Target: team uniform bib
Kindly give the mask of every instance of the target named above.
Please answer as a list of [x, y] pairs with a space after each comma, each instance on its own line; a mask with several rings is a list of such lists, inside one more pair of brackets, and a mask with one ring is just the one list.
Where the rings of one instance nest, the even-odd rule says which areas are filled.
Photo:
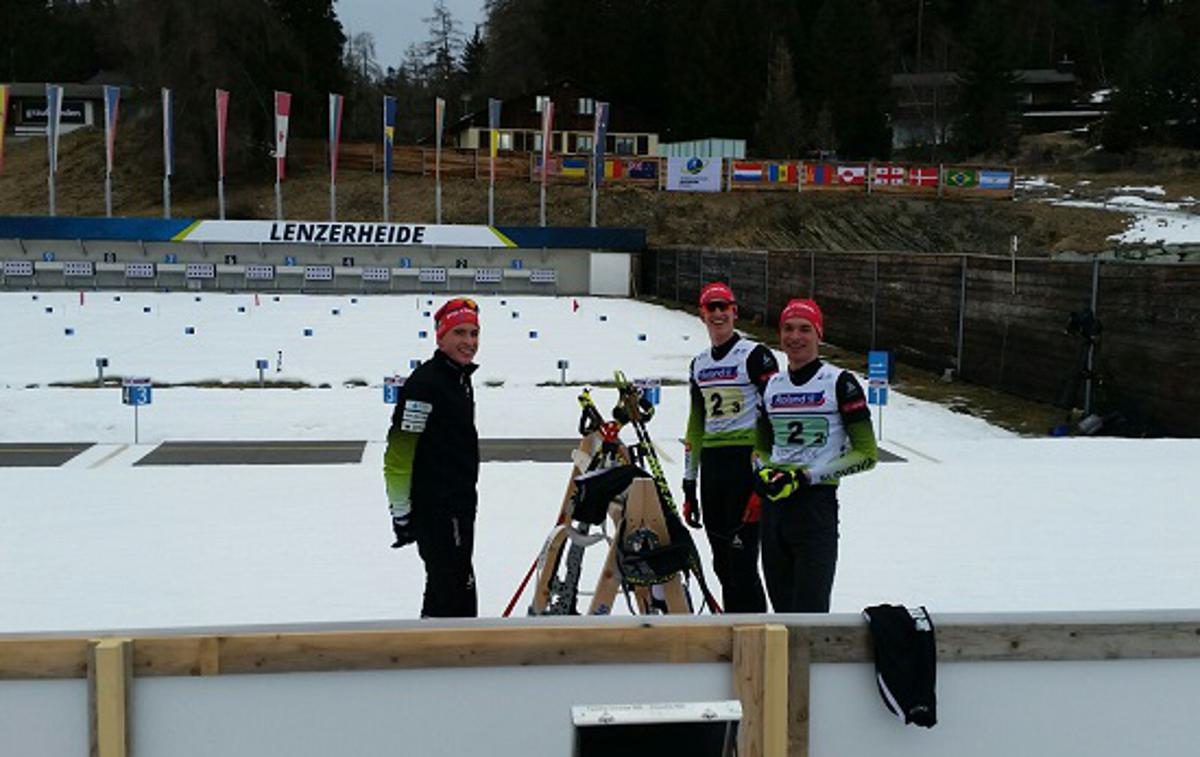
[[758, 392], [750, 377], [747, 362], [748, 357], [758, 344], [750, 340], [740, 339], [720, 361], [713, 359], [710, 349], [702, 353], [693, 361], [692, 376], [705, 402], [703, 446], [753, 445], [755, 438]]
[[839, 410], [836, 384], [841, 371], [824, 364], [812, 378], [801, 386], [795, 385], [786, 370], [776, 374], [769, 380], [763, 398], [763, 405], [772, 432], [771, 463], [792, 466], [816, 467], [831, 463], [847, 452], [850, 443]]

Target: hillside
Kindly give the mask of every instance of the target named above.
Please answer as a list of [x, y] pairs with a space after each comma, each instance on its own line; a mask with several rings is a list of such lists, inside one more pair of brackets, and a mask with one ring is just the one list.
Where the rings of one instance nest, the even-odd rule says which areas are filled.
[[[600, 193], [599, 216], [601, 225], [645, 227], [651, 245], [664, 246], [894, 250], [1007, 254], [1012, 233], [1021, 236], [1021, 254], [1049, 254], [1062, 251], [1092, 252], [1113, 247], [1108, 237], [1126, 228], [1128, 215], [1094, 208], [1062, 207], [1041, 202], [959, 201], [881, 196], [737, 192], [714, 195], [658, 192], [630, 186], [609, 186]], [[104, 150], [101, 130], [84, 129], [62, 137], [57, 184], [58, 212], [62, 215], [102, 215]], [[117, 215], [154, 216], [161, 214], [160, 148], [153, 130], [123, 131], [114, 180], [114, 208]], [[0, 177], [0, 214], [37, 214], [47, 213], [45, 140], [33, 138], [6, 142], [6, 174]], [[329, 216], [328, 179], [324, 166], [290, 165], [285, 188], [285, 216], [320, 220]], [[381, 216], [381, 175], [374, 172], [341, 170], [338, 178], [339, 219], [378, 220]], [[227, 218], [271, 218], [274, 214], [273, 177], [249, 178], [234, 176], [226, 180]], [[487, 184], [483, 181], [447, 178], [443, 183], [444, 223], [487, 223]], [[391, 187], [392, 219], [427, 222], [435, 220], [433, 179], [395, 174]], [[522, 182], [497, 182], [496, 215], [499, 224], [534, 225], [538, 222], [538, 186]], [[548, 198], [548, 218], [551, 225], [587, 225], [589, 218], [589, 192], [584, 186], [551, 186]], [[1129, 171], [1090, 175], [1069, 164], [1057, 185], [1077, 187], [1082, 196], [1124, 184], [1162, 184], [1161, 177]], [[177, 177], [173, 189], [173, 212], [176, 217], [216, 217], [216, 187], [187, 185]], [[1196, 173], [1184, 166], [1170, 192], [1196, 192]]]

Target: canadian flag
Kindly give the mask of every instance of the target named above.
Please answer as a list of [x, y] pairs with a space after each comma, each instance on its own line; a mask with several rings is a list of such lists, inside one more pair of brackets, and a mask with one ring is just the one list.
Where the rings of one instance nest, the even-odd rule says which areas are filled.
[[866, 166], [860, 165], [839, 165], [837, 168], [838, 183], [852, 185], [863, 185], [866, 181]]
[[276, 146], [275, 155], [277, 161], [277, 181], [283, 181], [285, 170], [287, 149], [288, 125], [290, 113], [291, 93], [275, 91]]
[[873, 183], [877, 185], [903, 185], [905, 182], [905, 177], [906, 169], [901, 166], [889, 165], [875, 166], [874, 172]]
[[925, 186], [936, 187], [939, 182], [939, 168], [931, 166], [929, 167], [914, 167], [909, 170], [908, 175], [908, 184], [915, 186]]

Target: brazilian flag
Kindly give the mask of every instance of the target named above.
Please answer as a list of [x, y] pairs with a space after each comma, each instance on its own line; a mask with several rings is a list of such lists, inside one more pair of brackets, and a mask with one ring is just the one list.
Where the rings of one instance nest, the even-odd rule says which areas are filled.
[[948, 169], [946, 179], [947, 184], [954, 187], [965, 188], [974, 187], [978, 185], [978, 171], [969, 169]]

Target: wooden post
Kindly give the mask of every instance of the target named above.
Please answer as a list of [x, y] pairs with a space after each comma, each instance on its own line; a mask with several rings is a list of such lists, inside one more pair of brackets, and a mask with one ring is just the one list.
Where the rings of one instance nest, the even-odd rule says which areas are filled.
[[130, 750], [129, 708], [132, 685], [132, 641], [128, 639], [103, 639], [90, 643], [88, 651], [88, 667], [90, 730], [89, 744], [91, 757], [126, 757]]
[[801, 626], [794, 626], [788, 629], [788, 699], [787, 754], [791, 757], [808, 757], [809, 735], [811, 643], [807, 629]]
[[743, 715], [739, 736], [738, 754], [742, 757], [783, 757], [787, 754], [789, 725], [788, 696], [788, 633], [785, 626], [774, 624], [734, 627], [733, 634], [734, 689], [742, 704]]

